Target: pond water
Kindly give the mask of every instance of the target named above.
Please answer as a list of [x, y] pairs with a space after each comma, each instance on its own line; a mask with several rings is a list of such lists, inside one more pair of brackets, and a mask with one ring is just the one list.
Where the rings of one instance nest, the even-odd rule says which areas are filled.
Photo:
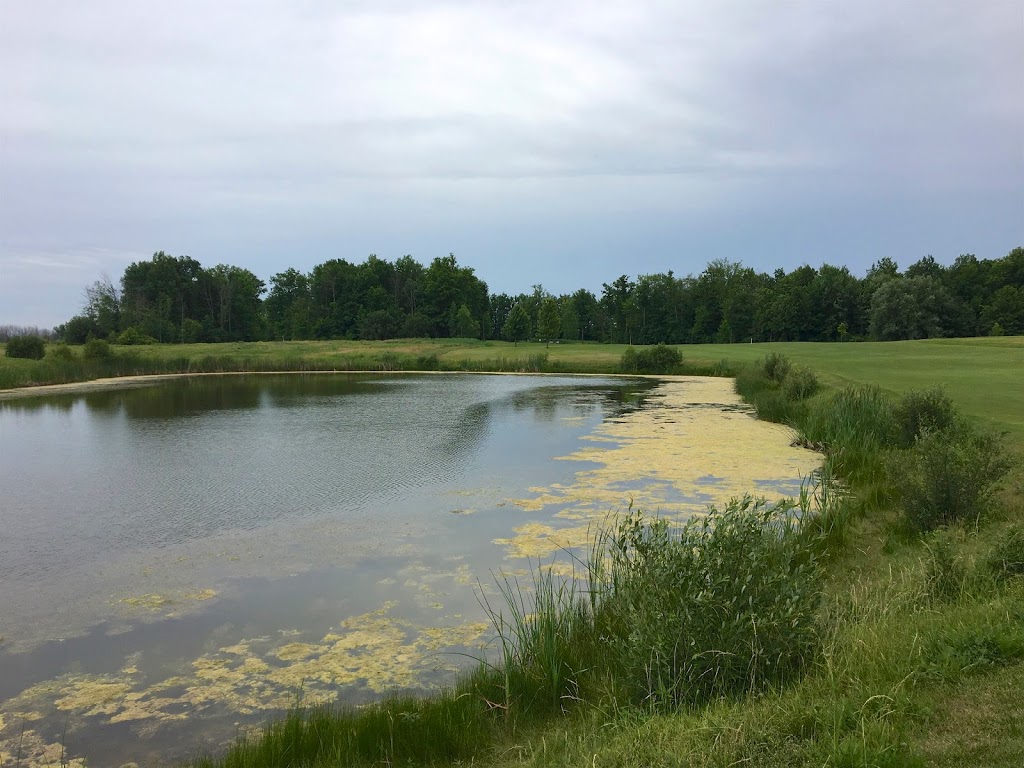
[[0, 402], [0, 764], [42, 765], [86, 758], [91, 766], [169, 761], [217, 746], [298, 700], [365, 702], [388, 692], [431, 690], [488, 650], [489, 627], [481, 603], [496, 594], [494, 576], [522, 577], [537, 562], [564, 574], [596, 523], [632, 505], [686, 517], [737, 494], [794, 495], [819, 458], [790, 444], [787, 430], [755, 421], [725, 380], [453, 375], [272, 375], [186, 378], [144, 387]]

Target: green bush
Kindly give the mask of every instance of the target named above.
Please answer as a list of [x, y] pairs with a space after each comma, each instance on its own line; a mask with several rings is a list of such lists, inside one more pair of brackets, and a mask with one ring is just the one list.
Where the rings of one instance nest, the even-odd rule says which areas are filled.
[[40, 337], [32, 335], [23, 335], [21, 336], [13, 336], [6, 342], [5, 355], [10, 358], [17, 358], [39, 360], [45, 356], [45, 341]]
[[812, 370], [806, 367], [799, 367], [791, 370], [784, 379], [783, 388], [788, 398], [792, 400], [803, 400], [815, 394], [820, 388], [820, 382]]
[[792, 363], [785, 355], [778, 353], [769, 353], [761, 363], [761, 367], [768, 378], [780, 384], [788, 375], [792, 367]]
[[1000, 582], [1004, 582], [1012, 578], [1024, 576], [1024, 525], [1015, 525], [1009, 529], [992, 550], [986, 558], [985, 563], [990, 573]]
[[416, 358], [414, 368], [420, 371], [435, 371], [440, 370], [441, 366], [439, 358], [437, 354], [431, 354], [427, 355], [421, 355]]
[[113, 354], [110, 345], [107, 341], [100, 339], [90, 339], [83, 345], [83, 358], [87, 360], [107, 360], [112, 358]]
[[962, 522], [977, 523], [993, 499], [996, 484], [1010, 470], [1010, 464], [1002, 448], [1001, 439], [989, 433], [977, 432], [962, 424], [951, 430], [924, 433], [911, 449], [894, 453], [890, 456], [888, 470], [889, 481], [896, 490], [898, 504], [908, 525], [917, 531], [929, 531], [941, 526]]
[[[821, 599], [819, 568], [807, 537], [802, 535], [789, 510], [746, 498], [674, 531], [664, 520], [645, 521], [639, 513], [627, 517], [603, 544], [603, 555], [607, 557], [606, 571], [600, 567], [597, 582], [602, 592], [596, 612], [599, 634], [607, 639], [611, 664], [623, 671], [636, 700], [673, 705], [704, 702], [722, 695], [733, 695], [792, 680], [815, 655], [818, 643], [816, 620]], [[606, 557], [598, 556], [591, 559], [600, 566]]]
[[132, 326], [119, 334], [116, 343], [120, 345], [148, 345], [158, 343], [156, 339], [151, 336], [146, 335], [140, 332], [138, 328]]
[[631, 346], [624, 352], [620, 360], [620, 367], [622, 371], [628, 373], [667, 374], [675, 372], [681, 364], [683, 359], [681, 354], [673, 347], [663, 344], [659, 344], [651, 347], [637, 349]]
[[194, 343], [199, 342], [202, 338], [204, 329], [201, 323], [191, 318], [187, 318], [182, 322], [181, 329], [181, 337], [182, 343]]
[[904, 394], [896, 404], [893, 411], [896, 431], [896, 442], [900, 447], [909, 448], [926, 432], [940, 432], [948, 430], [955, 426], [956, 414], [954, 405], [941, 388], [937, 387], [922, 391], [911, 391]]
[[75, 357], [74, 352], [68, 344], [61, 342], [51, 346], [49, 350], [49, 354], [53, 359], [63, 361], [72, 361]]

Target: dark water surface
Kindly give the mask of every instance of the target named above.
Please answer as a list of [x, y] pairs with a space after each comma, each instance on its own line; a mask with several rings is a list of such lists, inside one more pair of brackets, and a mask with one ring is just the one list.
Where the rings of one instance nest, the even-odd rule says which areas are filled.
[[302, 696], [360, 702], [393, 690], [422, 690], [450, 677], [486, 635], [478, 595], [498, 569], [521, 568], [491, 542], [523, 522], [523, 511], [505, 503], [535, 486], [564, 481], [581, 463], [561, 461], [598, 423], [641, 405], [649, 382], [571, 377], [274, 375], [193, 378], [134, 389], [0, 403], [0, 766], [20, 756], [23, 765], [51, 763], [62, 745], [94, 766], [180, 757], [205, 744], [215, 746]]

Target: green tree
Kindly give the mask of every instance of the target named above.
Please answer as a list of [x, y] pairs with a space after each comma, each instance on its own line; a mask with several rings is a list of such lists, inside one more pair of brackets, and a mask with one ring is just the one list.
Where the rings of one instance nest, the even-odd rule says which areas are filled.
[[898, 278], [886, 282], [876, 290], [872, 298], [870, 316], [870, 332], [873, 338], [884, 341], [902, 339], [917, 339], [939, 337], [945, 334], [943, 318], [948, 316], [952, 303], [950, 296], [936, 279], [928, 277]]
[[298, 270], [291, 268], [270, 277], [271, 288], [264, 304], [267, 320], [272, 336], [276, 339], [288, 340], [312, 338], [312, 318], [313, 308], [309, 278]]
[[545, 339], [547, 347], [551, 340], [558, 338], [561, 327], [561, 318], [557, 301], [552, 297], [549, 296], [542, 301], [538, 314], [538, 334]]
[[120, 319], [120, 293], [108, 275], [104, 274], [101, 278], [85, 289], [86, 304], [82, 313], [92, 321], [95, 336], [110, 337], [116, 335], [121, 328]]
[[513, 341], [515, 345], [521, 340], [529, 338], [531, 329], [529, 316], [526, 310], [521, 303], [516, 303], [512, 308], [504, 325], [504, 335], [507, 340]]
[[470, 310], [466, 304], [462, 304], [454, 314], [450, 322], [450, 336], [457, 338], [478, 338], [480, 333], [480, 323], [474, 319]]

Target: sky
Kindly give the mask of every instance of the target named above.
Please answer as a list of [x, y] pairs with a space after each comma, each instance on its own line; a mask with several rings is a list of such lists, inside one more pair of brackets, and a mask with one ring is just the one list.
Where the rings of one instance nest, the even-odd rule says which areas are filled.
[[452, 251], [496, 292], [595, 290], [622, 274], [698, 274], [711, 259], [727, 258], [764, 271], [830, 262], [859, 274], [886, 255], [905, 267], [927, 254], [948, 265], [962, 252], [995, 259], [1024, 243], [1024, 15], [1020, 0], [799, 0], [458, 1], [207, 0], [1, 0], [0, 5], [0, 323], [52, 326], [80, 311], [84, 287], [158, 251], [247, 268], [265, 280], [291, 266], [304, 271], [332, 257], [361, 262], [371, 252], [390, 261], [408, 253], [425, 264]]

